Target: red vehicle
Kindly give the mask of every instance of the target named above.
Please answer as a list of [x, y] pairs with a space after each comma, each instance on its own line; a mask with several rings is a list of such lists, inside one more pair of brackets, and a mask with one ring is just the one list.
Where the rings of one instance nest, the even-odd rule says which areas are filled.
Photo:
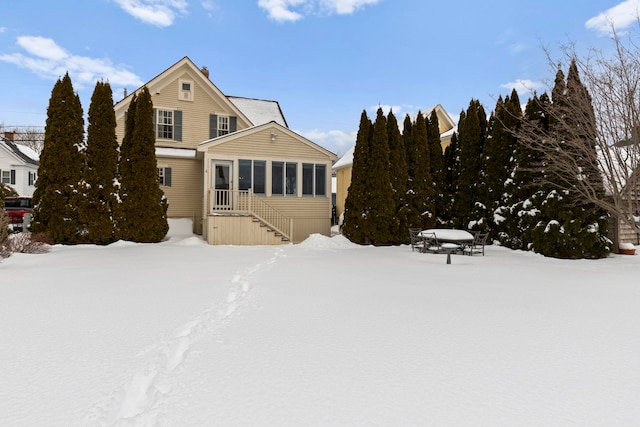
[[22, 231], [24, 227], [24, 214], [31, 214], [33, 210], [32, 197], [17, 197], [9, 196], [4, 199], [5, 209], [9, 217], [10, 225], [15, 231]]

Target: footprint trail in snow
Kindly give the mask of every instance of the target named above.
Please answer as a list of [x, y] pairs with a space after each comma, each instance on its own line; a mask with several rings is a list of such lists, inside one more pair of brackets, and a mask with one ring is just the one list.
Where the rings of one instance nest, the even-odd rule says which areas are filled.
[[230, 282], [230, 289], [224, 301], [206, 310], [194, 319], [176, 329], [171, 337], [138, 354], [149, 359], [127, 384], [104, 399], [104, 401], [95, 405], [85, 418], [85, 424], [103, 426], [151, 426], [156, 424], [162, 401], [171, 391], [171, 384], [193, 345], [203, 338], [211, 334], [240, 307], [250, 293], [252, 280], [255, 274], [265, 271], [283, 255], [283, 248], [278, 248], [273, 256], [265, 262], [251, 266], [234, 275]]

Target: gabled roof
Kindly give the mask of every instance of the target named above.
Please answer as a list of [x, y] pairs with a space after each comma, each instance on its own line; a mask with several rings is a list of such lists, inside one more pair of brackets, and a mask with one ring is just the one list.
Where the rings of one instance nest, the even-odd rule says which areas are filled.
[[186, 66], [192, 69], [194, 77], [196, 76], [204, 86], [208, 87], [221, 98], [226, 99], [231, 110], [235, 111], [235, 114], [239, 116], [252, 125], [260, 125], [271, 121], [275, 121], [283, 126], [288, 127], [288, 125], [277, 101], [238, 97], [226, 96], [187, 56], [186, 56], [156, 76], [121, 100], [116, 103], [114, 108], [117, 110], [120, 105], [127, 105], [134, 93], [138, 92], [143, 86], [147, 86], [152, 94], [155, 90], [159, 90], [164, 86], [163, 81], [165, 76], [169, 75], [174, 71], [182, 67]]
[[355, 146], [352, 146], [333, 166], [332, 170], [337, 170], [352, 166], [353, 162], [353, 158], [354, 154]]
[[294, 132], [287, 127], [273, 121], [263, 124], [247, 128], [221, 136], [204, 141], [198, 145], [197, 150], [201, 152], [207, 151], [209, 147], [219, 145], [244, 136], [252, 134], [268, 128], [274, 128], [279, 132], [286, 133], [318, 151], [319, 151], [331, 158], [334, 162], [337, 158], [336, 154]]
[[246, 115], [253, 125], [258, 125], [274, 121], [283, 126], [288, 127], [287, 123], [277, 101], [262, 100], [258, 99], [239, 97], [235, 97], [229, 96], [228, 99]]
[[[444, 109], [441, 104], [438, 104], [422, 112], [424, 118], [428, 119], [433, 111], [435, 111], [437, 115], [441, 132], [441, 136], [443, 135], [455, 127], [456, 125], [449, 115]], [[413, 123], [417, 118], [417, 113], [410, 117]], [[398, 120], [399, 126], [405, 122], [402, 120]]]
[[[422, 113], [424, 118], [428, 118], [434, 110], [438, 117], [440, 129], [444, 131], [440, 135], [441, 139], [451, 136], [455, 132], [457, 131], [457, 126], [453, 121], [449, 115], [440, 104], [438, 104]], [[355, 146], [352, 146], [334, 165], [332, 169], [337, 170], [352, 166]], [[417, 118], [418, 112], [410, 117], [413, 123]], [[404, 120], [398, 120], [399, 127], [404, 124]]]
[[117, 111], [121, 106], [128, 105], [134, 93], [136, 93], [146, 86], [152, 94], [166, 85], [164, 83], [165, 76], [169, 75], [180, 68], [185, 66], [191, 68], [195, 77], [199, 79], [202, 84], [207, 87], [219, 96], [219, 97], [227, 100], [229, 108], [234, 111], [236, 115], [248, 122], [251, 123], [250, 119], [233, 103], [220, 90], [187, 56], [186, 56], [159, 74], [115, 104], [114, 109]]
[[39, 157], [36, 152], [29, 148], [21, 144], [15, 143], [3, 137], [0, 137], [0, 144], [5, 146], [11, 154], [12, 154], [20, 160], [27, 164], [39, 166]]

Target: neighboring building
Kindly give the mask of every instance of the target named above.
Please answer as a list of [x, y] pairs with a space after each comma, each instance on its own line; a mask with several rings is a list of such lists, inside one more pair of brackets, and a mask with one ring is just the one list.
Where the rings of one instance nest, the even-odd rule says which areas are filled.
[[[297, 243], [314, 233], [330, 235], [331, 219], [331, 167], [337, 156], [289, 129], [277, 101], [225, 96], [210, 80], [206, 67], [199, 69], [187, 56], [145, 84], [151, 94], [154, 108], [154, 124], [156, 131], [156, 154], [160, 183], [169, 203], [168, 214], [169, 218], [192, 218], [195, 232], [204, 236], [210, 244], [235, 244], [239, 245]], [[126, 112], [133, 93], [115, 104], [118, 142], [122, 142]]]
[[11, 186], [21, 196], [26, 196], [31, 197], [35, 189], [35, 184], [39, 163], [39, 157], [35, 151], [21, 144], [16, 143], [12, 141], [12, 132], [5, 132], [5, 137], [0, 137], [0, 182]]
[[[640, 193], [637, 189], [640, 183], [638, 179], [638, 173], [634, 172], [629, 178], [626, 185], [623, 186], [620, 193], [621, 201], [621, 205], [625, 207], [623, 215], [628, 216], [629, 221], [626, 221], [618, 216], [614, 215], [611, 216], [609, 226], [609, 237], [613, 242], [613, 251], [618, 252], [621, 244], [630, 243], [634, 245], [640, 245]], [[632, 227], [628, 222], [635, 222], [635, 227]], [[612, 198], [611, 192], [607, 190], [608, 196]]]
[[[336, 176], [336, 202], [337, 216], [339, 217], [344, 213], [345, 207], [345, 203], [351, 181], [352, 168], [355, 145], [349, 150], [334, 164], [333, 169]], [[443, 151], [450, 144], [452, 136], [456, 128], [456, 125], [448, 114], [439, 103], [423, 113], [424, 117], [429, 118], [432, 112], [435, 111], [438, 118], [441, 143]], [[398, 120], [399, 125], [403, 125], [404, 120]], [[413, 123], [417, 117], [417, 113], [412, 119]]]

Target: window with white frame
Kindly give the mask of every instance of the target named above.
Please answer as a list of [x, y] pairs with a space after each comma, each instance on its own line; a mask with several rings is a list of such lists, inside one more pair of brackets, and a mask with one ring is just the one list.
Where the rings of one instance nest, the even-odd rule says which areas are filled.
[[238, 183], [240, 190], [247, 190], [252, 189], [253, 194], [264, 195], [266, 190], [266, 161], [260, 160], [250, 160], [240, 159], [238, 166]]
[[172, 176], [171, 169], [170, 167], [159, 167], [157, 168], [158, 172], [158, 177], [160, 186], [165, 186], [170, 187], [171, 185], [171, 180]]
[[36, 172], [33, 172], [29, 171], [28, 176], [28, 185], [31, 186], [35, 185], [36, 177]]
[[303, 163], [302, 168], [302, 194], [308, 196], [326, 196], [326, 165], [322, 164]]
[[297, 195], [297, 163], [291, 162], [274, 161], [272, 164], [272, 195]]
[[184, 101], [194, 101], [193, 83], [191, 80], [187, 80], [179, 79], [179, 100]]
[[229, 134], [230, 130], [229, 121], [229, 117], [227, 116], [223, 116], [219, 115], [218, 118], [217, 128], [218, 132], [218, 136]]
[[4, 184], [11, 184], [11, 170], [3, 170], [1, 171], [0, 172], [0, 182], [2, 182]]
[[173, 139], [174, 135], [174, 125], [173, 110], [168, 110], [156, 109], [156, 134], [157, 138], [162, 139]]

